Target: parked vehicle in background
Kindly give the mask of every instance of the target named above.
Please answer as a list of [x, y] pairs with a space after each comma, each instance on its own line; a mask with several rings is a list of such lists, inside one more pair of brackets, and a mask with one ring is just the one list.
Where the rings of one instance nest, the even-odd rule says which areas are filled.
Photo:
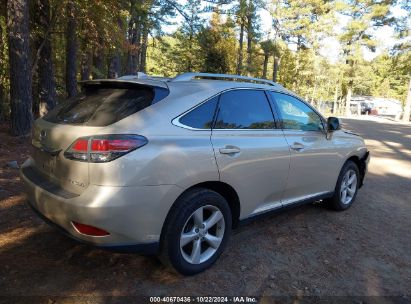
[[79, 241], [111, 249], [132, 249], [144, 253], [158, 254], [163, 262], [181, 273], [189, 275], [203, 271], [212, 265], [222, 253], [232, 230], [242, 221], [267, 212], [322, 199], [335, 210], [345, 210], [352, 205], [364, 180], [369, 154], [362, 137], [340, 129], [339, 119], [332, 117], [325, 119], [310, 105], [280, 85], [267, 80], [230, 75], [185, 73], [170, 80], [157, 78], [135, 79], [131, 77], [114, 80], [97, 80], [83, 82], [83, 93], [61, 104], [35, 123], [33, 139], [34, 153], [22, 166], [21, 173], [26, 189], [30, 206], [45, 220]]
[[369, 115], [369, 114], [373, 115], [384, 116], [395, 118], [399, 118], [401, 116], [402, 110], [401, 102], [397, 100], [393, 99], [377, 97], [369, 96], [354, 96], [351, 98], [350, 105], [351, 113], [354, 114]]
[[365, 102], [361, 102], [360, 104], [361, 108], [361, 115], [370, 115], [373, 108], [373, 105]]

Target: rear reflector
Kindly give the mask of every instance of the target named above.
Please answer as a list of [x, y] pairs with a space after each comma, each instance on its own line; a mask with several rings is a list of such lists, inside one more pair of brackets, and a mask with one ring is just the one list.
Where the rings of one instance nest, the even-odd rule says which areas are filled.
[[75, 227], [77, 231], [83, 234], [91, 236], [106, 236], [110, 235], [110, 233], [102, 229], [92, 226], [72, 221], [73, 226]]
[[79, 138], [65, 151], [64, 156], [69, 159], [82, 161], [95, 162], [107, 162], [111, 161], [145, 145], [148, 141], [144, 136], [136, 135], [103, 135], [84, 137]]

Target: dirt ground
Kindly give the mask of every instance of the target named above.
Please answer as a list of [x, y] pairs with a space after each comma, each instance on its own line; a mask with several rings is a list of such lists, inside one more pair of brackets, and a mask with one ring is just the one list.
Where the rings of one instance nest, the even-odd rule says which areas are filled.
[[[397, 296], [386, 299], [387, 303], [397, 302], [411, 303], [411, 125], [404, 125], [384, 120], [371, 118], [367, 120], [344, 119], [346, 127], [362, 135], [366, 140], [372, 156], [365, 184], [359, 193], [355, 204], [346, 212], [333, 212], [318, 204], [308, 205], [260, 219], [236, 230], [222, 256], [211, 269], [193, 277], [185, 277], [168, 272], [155, 258], [108, 252], [77, 243], [42, 222], [25, 204], [17, 169], [5, 168], [7, 161], [17, 160], [20, 165], [29, 153], [30, 147], [29, 142], [10, 138], [2, 125], [0, 133], [0, 302], [10, 303], [17, 302], [71, 303], [76, 301], [94, 303], [113, 301], [143, 303], [139, 297], [124, 298], [115, 296], [173, 296], [214, 295], [286, 296], [297, 300], [304, 296]], [[43, 298], [19, 297], [15, 296], [44, 296]]]

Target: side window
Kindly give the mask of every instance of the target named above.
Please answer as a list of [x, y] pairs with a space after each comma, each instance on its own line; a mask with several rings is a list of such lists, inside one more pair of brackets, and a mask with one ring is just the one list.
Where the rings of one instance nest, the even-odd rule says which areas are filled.
[[218, 99], [218, 96], [211, 99], [199, 106], [195, 108], [188, 113], [181, 117], [179, 120], [180, 123], [187, 126], [198, 129], [211, 129], [214, 115]]
[[315, 112], [311, 108], [301, 101], [295, 98], [288, 95], [283, 94], [274, 92], [269, 92], [275, 100], [278, 106], [281, 115], [283, 120], [283, 125], [284, 129], [290, 129], [306, 131], [316, 131], [323, 130], [323, 126], [322, 121], [319, 115]]
[[264, 91], [254, 90], [234, 90], [221, 94], [218, 113], [214, 129], [272, 129], [275, 127], [273, 115], [271, 109]]

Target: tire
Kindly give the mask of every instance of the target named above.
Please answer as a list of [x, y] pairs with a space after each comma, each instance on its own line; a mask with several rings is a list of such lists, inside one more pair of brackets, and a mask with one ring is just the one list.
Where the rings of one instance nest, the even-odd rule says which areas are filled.
[[[360, 180], [360, 175], [358, 167], [355, 163], [351, 161], [347, 161], [342, 168], [339, 176], [337, 182], [333, 197], [332, 197], [326, 201], [327, 205], [332, 209], [338, 211], [342, 211], [348, 209], [352, 205], [355, 200], [358, 191]], [[349, 183], [350, 179], [353, 178], [353, 174], [355, 174], [355, 181], [354, 179], [350, 185]], [[345, 196], [343, 195], [345, 190]]]
[[[167, 217], [162, 233], [160, 255], [159, 257], [163, 264], [184, 275], [193, 275], [201, 272], [212, 266], [221, 254], [229, 238], [231, 232], [232, 222], [231, 210], [225, 198], [216, 192], [207, 189], [199, 188], [195, 188], [182, 195], [175, 203]], [[211, 225], [214, 222], [209, 219], [218, 219], [215, 224]], [[203, 217], [203, 221], [201, 221], [201, 213]]]

